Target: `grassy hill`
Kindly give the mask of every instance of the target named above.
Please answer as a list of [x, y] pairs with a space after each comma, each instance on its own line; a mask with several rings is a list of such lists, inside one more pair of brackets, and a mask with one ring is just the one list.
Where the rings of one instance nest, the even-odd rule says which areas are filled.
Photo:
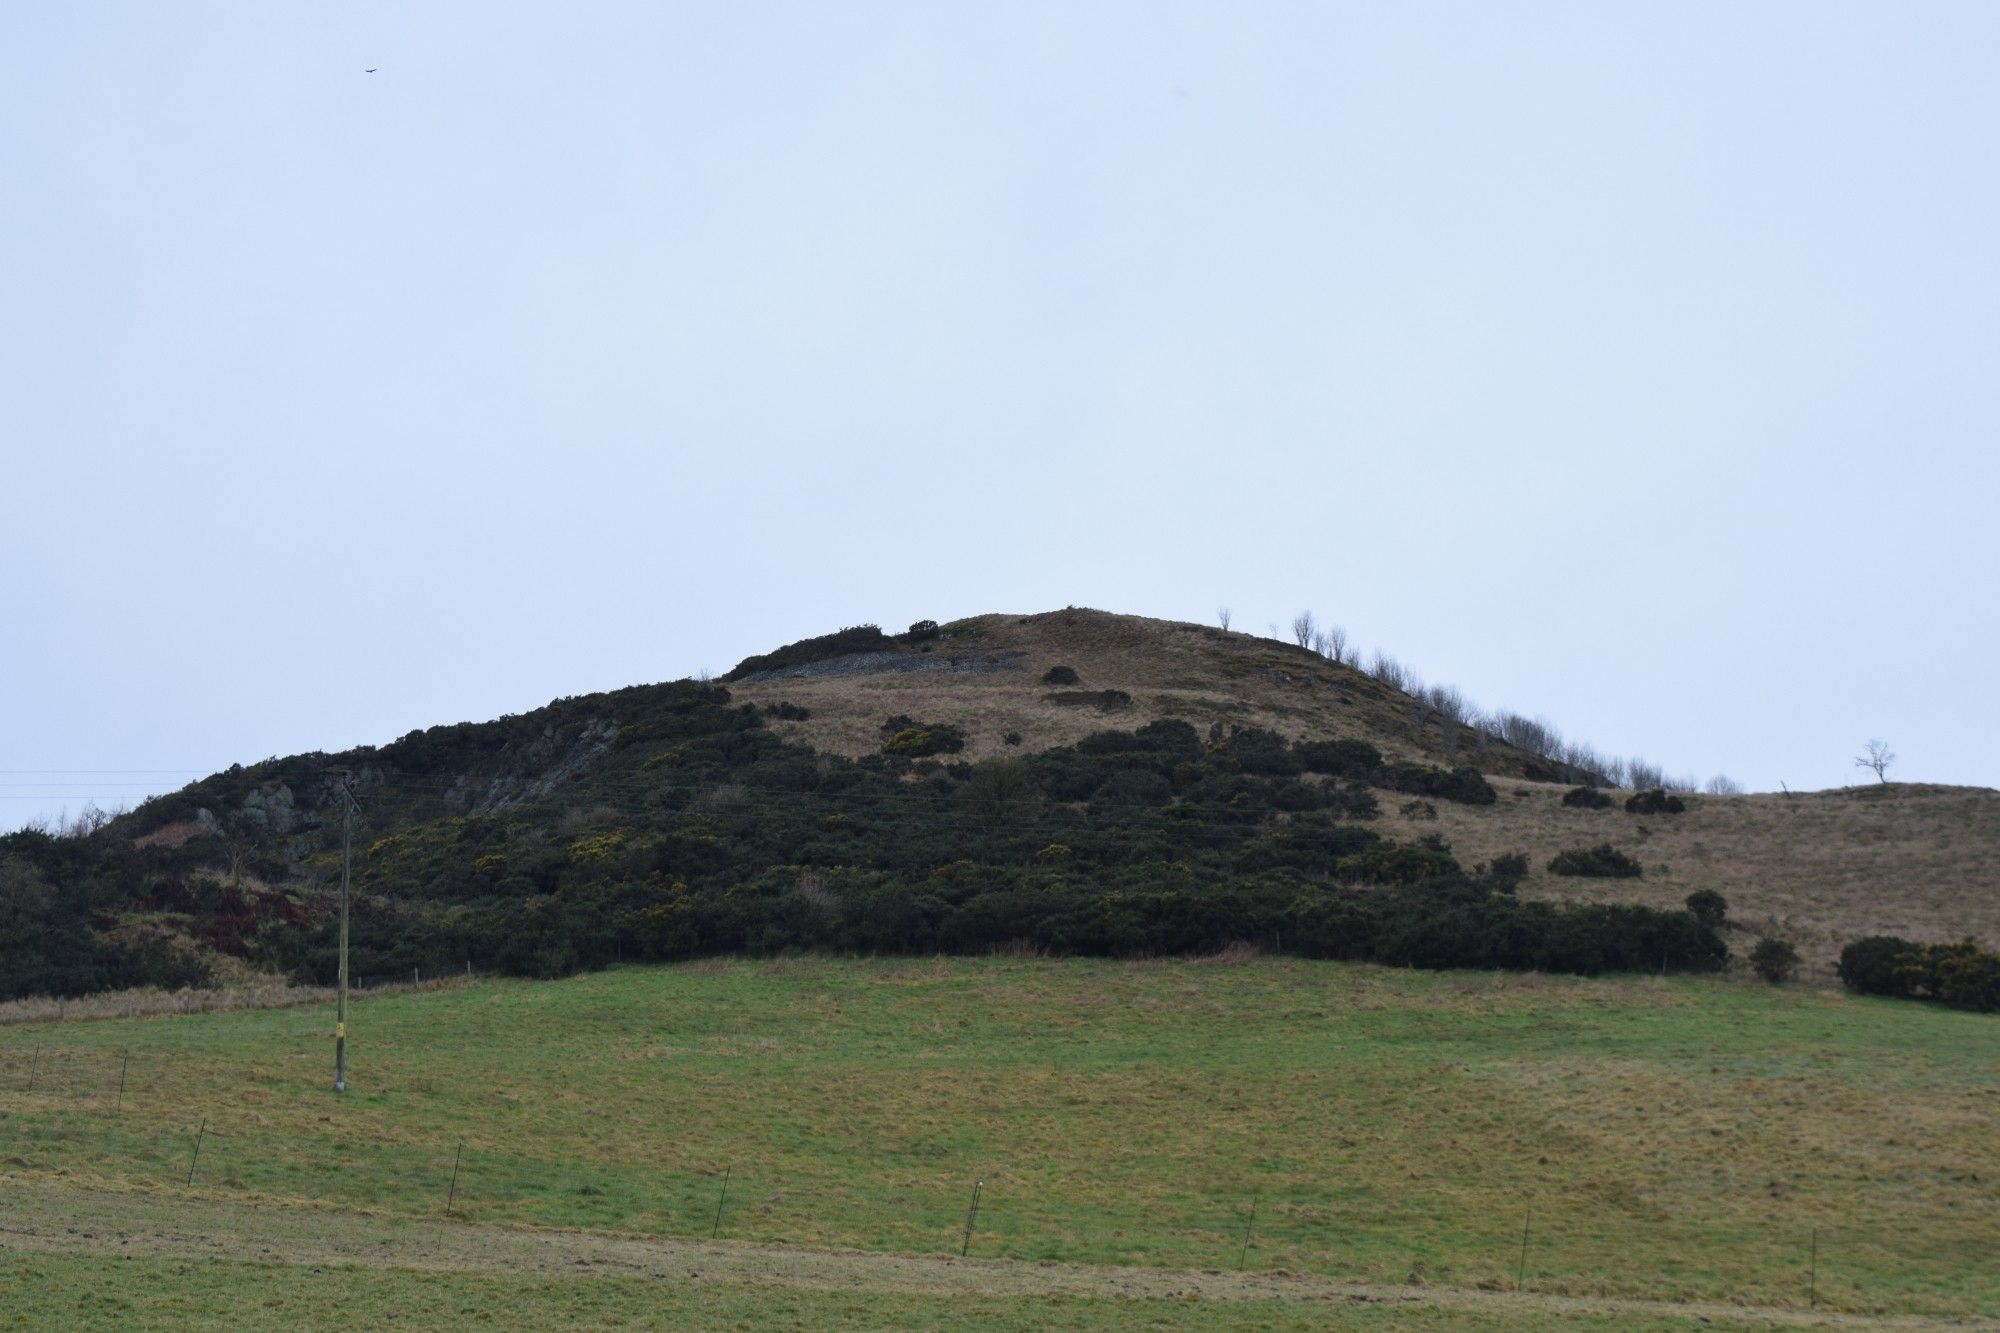
[[[1817, 991], [1695, 980], [1433, 973], [1238, 954], [1187, 963], [1017, 959], [727, 960], [605, 971], [556, 983], [488, 979], [433, 993], [360, 999], [351, 1016], [350, 1093], [331, 1095], [329, 1017], [324, 1007], [0, 1028], [0, 1119], [7, 1137], [9, 1303], [59, 1299], [108, 1326], [143, 1311], [156, 1323], [298, 1310], [323, 1269], [351, 1268], [363, 1308], [500, 1309], [509, 1300], [611, 1322], [644, 1322], [648, 1285], [663, 1308], [796, 1325], [873, 1322], [1307, 1326], [1340, 1301], [1342, 1325], [1478, 1327], [1768, 1325], [1807, 1305], [1809, 1246], [1818, 1231], [1817, 1308], [1871, 1318], [2000, 1316], [1996, 1275], [2000, 1026], [1986, 1017]], [[984, 1182], [967, 1268], [958, 1265], [974, 1181]], [[170, 1262], [175, 1306], [153, 1288]]]
[[[235, 766], [77, 838], [27, 832], [0, 838], [0, 997], [223, 981], [256, 973], [331, 981], [343, 787], [356, 796], [356, 974], [482, 966], [545, 976], [626, 960], [815, 948], [868, 952], [975, 951], [1013, 945], [1108, 956], [1211, 950], [1238, 939], [1289, 952], [1410, 964], [1578, 971], [1712, 969], [1765, 934], [1794, 942], [1823, 982], [1842, 943], [1867, 933], [2000, 942], [2000, 792], [1892, 785], [1797, 796], [1686, 796], [1675, 814], [1627, 814], [1622, 791], [1596, 810], [1563, 804], [1587, 768], [1564, 753], [1513, 746], [1442, 705], [1303, 648], [1216, 629], [1073, 609], [1036, 616], [985, 616], [890, 637], [868, 627], [801, 642], [742, 663], [719, 683], [686, 681], [562, 699], [523, 715], [416, 731], [388, 745]], [[1609, 846], [1637, 877], [1568, 879], [1548, 872], [1558, 852]], [[1733, 911], [1719, 938], [1680, 909], [1701, 888], [1722, 891]]]

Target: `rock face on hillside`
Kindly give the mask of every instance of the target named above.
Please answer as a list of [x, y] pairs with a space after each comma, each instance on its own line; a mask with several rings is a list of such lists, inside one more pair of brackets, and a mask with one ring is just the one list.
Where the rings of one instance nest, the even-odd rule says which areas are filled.
[[586, 773], [594, 763], [612, 750], [619, 731], [618, 723], [608, 718], [590, 718], [566, 728], [548, 727], [529, 743], [504, 750], [496, 770], [461, 774], [446, 791], [447, 802], [473, 816], [489, 815], [548, 796], [564, 784]]
[[245, 795], [237, 811], [244, 824], [261, 833], [278, 836], [320, 827], [324, 821], [317, 811], [303, 808], [298, 805], [289, 786], [280, 783], [253, 789]]

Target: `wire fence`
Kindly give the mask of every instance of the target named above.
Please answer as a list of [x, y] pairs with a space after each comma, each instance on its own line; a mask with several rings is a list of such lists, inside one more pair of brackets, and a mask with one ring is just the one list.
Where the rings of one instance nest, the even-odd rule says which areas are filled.
[[[533, 1134], [505, 1147], [454, 1138], [356, 1133], [352, 1124], [309, 1140], [255, 1110], [258, 1101], [298, 1094], [298, 1071], [212, 1056], [39, 1043], [10, 1050], [0, 1062], [0, 1092], [14, 1094], [1, 1122], [0, 1170], [34, 1170], [40, 1157], [83, 1176], [111, 1176], [157, 1188], [366, 1209], [414, 1218], [554, 1224], [669, 1237], [848, 1246], [890, 1252], [1251, 1271], [1268, 1268], [1328, 1277], [1535, 1292], [1729, 1301], [1738, 1305], [1975, 1317], [2000, 1313], [1993, 1275], [1940, 1273], [1922, 1238], [1850, 1226], [1751, 1227], [1696, 1218], [1651, 1218], [1645, 1250], [1627, 1253], [1628, 1272], [1604, 1271], [1602, 1230], [1586, 1210], [1541, 1197], [1467, 1227], [1385, 1202], [1247, 1180], [1238, 1194], [1203, 1193], [1198, 1183], [1122, 1207], [1066, 1208], [1034, 1171], [946, 1169], [857, 1173], [774, 1172], [754, 1161], [603, 1160]], [[208, 1106], [184, 1090], [227, 1072], [239, 1094], [229, 1106]], [[1722, 1254], [1736, 1257], [1760, 1275], [1731, 1289], [1703, 1273]], [[1385, 1252], [1406, 1272], [1383, 1272]], [[419, 977], [382, 984], [443, 984]]]

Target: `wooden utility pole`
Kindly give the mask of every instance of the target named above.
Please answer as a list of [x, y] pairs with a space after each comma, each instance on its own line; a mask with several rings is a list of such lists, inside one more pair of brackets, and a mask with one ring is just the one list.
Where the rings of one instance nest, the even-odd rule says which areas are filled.
[[349, 904], [351, 861], [351, 826], [354, 802], [344, 777], [340, 785], [343, 807], [343, 855], [338, 943], [338, 988], [336, 1034], [335, 1091], [340, 1093], [345, 1091], [345, 1022], [349, 973], [348, 961], [349, 943]]

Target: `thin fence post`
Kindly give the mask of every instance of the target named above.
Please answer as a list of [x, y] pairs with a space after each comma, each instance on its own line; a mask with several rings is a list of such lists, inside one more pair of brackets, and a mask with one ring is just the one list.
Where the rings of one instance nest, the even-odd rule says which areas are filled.
[[983, 1178], [976, 1181], [969, 1208], [961, 1251], [962, 1258], [969, 1254], [969, 1248], [979, 1207], [981, 1193], [983, 1189]]
[[456, 1179], [462, 1157], [463, 1145], [461, 1141], [455, 1152], [447, 1203], [446, 1216], [451, 1217], [455, 1200], [455, 1193]]
[[122, 1113], [122, 1099], [126, 1084], [129, 1065], [129, 1049], [122, 1053], [121, 1068], [115, 1110]]
[[1260, 1195], [1253, 1195], [1253, 1200], [1241, 1253], [1239, 1257], [1239, 1272], [1243, 1269], [1247, 1261], [1247, 1252], [1254, 1234], [1254, 1226], [1260, 1200]]
[[1809, 1308], [1816, 1308], [1817, 1239], [1818, 1228], [1814, 1227], [1811, 1234], [1811, 1255], [1809, 1271]]
[[39, 1054], [41, 1047], [38, 1042], [35, 1047], [31, 1061], [31, 1069], [26, 1091], [32, 1092], [35, 1086], [39, 1063]]
[[188, 1173], [186, 1179], [186, 1185], [191, 1187], [203, 1140], [205, 1136], [205, 1116], [201, 1122]]
[[1525, 1268], [1527, 1258], [1532, 1211], [1530, 1207], [1524, 1211], [1524, 1218], [1519, 1265], [1517, 1273], [1517, 1290], [1523, 1289], [1525, 1282]]
[[715, 1239], [719, 1234], [719, 1227], [731, 1172], [733, 1167], [726, 1166], [711, 1233], [711, 1239]]

